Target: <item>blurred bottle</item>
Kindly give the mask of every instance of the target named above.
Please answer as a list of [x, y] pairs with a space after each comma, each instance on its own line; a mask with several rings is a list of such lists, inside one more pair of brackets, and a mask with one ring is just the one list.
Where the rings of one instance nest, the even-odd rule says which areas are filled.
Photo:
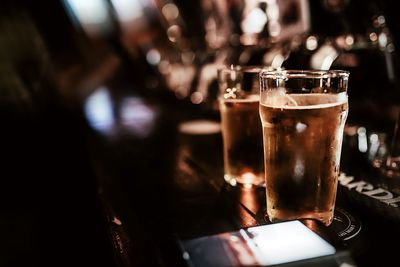
[[389, 154], [389, 150], [387, 142], [387, 135], [384, 133], [372, 133], [369, 135], [368, 152], [368, 159], [372, 165], [373, 167], [378, 168], [384, 167], [386, 161]]

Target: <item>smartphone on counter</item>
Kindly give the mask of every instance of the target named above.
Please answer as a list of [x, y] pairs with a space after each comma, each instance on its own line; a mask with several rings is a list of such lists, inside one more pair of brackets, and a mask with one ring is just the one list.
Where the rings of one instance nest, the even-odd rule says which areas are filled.
[[329, 242], [308, 228], [298, 220], [284, 222], [271, 224], [241, 229], [237, 231], [229, 232], [187, 240], [181, 241], [183, 253], [183, 257], [190, 267], [255, 266], [312, 266], [337, 267], [345, 263], [355, 266], [348, 251], [338, 250]]

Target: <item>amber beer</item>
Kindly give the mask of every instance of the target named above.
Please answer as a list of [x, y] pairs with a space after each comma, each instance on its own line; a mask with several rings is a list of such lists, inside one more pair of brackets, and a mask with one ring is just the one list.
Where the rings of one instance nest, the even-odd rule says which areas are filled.
[[271, 221], [275, 221], [306, 218], [316, 219], [328, 225], [332, 222], [336, 196], [337, 188], [343, 131], [348, 112], [348, 104], [346, 92], [342, 92], [338, 94], [279, 94], [266, 96], [260, 105], [260, 114], [262, 121], [264, 144], [264, 157], [266, 177], [267, 213]]
[[219, 99], [224, 149], [224, 179], [230, 184], [235, 185], [238, 183], [246, 185], [260, 185], [264, 183], [263, 154], [262, 128], [259, 113], [259, 94], [251, 94], [239, 99]]

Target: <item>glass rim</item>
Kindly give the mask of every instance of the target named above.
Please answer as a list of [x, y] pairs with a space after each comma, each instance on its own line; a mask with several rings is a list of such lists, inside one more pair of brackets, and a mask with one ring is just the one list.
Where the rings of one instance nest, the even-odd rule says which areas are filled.
[[217, 68], [218, 72], [224, 72], [237, 71], [244, 72], [253, 73], [257, 74], [258, 73], [276, 70], [277, 69], [273, 69], [273, 67], [262, 65], [233, 65], [227, 66], [229, 65], [225, 65]]
[[274, 79], [281, 78], [338, 78], [336, 77], [348, 78], [350, 74], [350, 72], [345, 70], [334, 70], [336, 69], [330, 70], [283, 70], [285, 69], [279, 70], [280, 69], [276, 70], [262, 70], [260, 73], [260, 78], [270, 78]]

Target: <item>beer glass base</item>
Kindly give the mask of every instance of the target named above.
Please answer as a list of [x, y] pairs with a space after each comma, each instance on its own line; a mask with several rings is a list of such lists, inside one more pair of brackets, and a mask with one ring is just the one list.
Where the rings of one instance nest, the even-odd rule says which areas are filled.
[[284, 211], [275, 211], [277, 210], [271, 211], [273, 212], [267, 210], [267, 212], [268, 220], [273, 223], [278, 222], [293, 220], [304, 220], [308, 219], [315, 220], [320, 222], [326, 226], [329, 226], [332, 222], [334, 217], [334, 213], [333, 211], [321, 212], [305, 212], [301, 214], [290, 212]]
[[242, 186], [246, 188], [250, 188], [254, 186], [265, 186], [265, 180], [263, 176], [259, 176], [252, 174], [247, 174], [240, 176], [236, 176], [228, 174], [224, 174], [224, 179], [229, 185], [234, 186]]

